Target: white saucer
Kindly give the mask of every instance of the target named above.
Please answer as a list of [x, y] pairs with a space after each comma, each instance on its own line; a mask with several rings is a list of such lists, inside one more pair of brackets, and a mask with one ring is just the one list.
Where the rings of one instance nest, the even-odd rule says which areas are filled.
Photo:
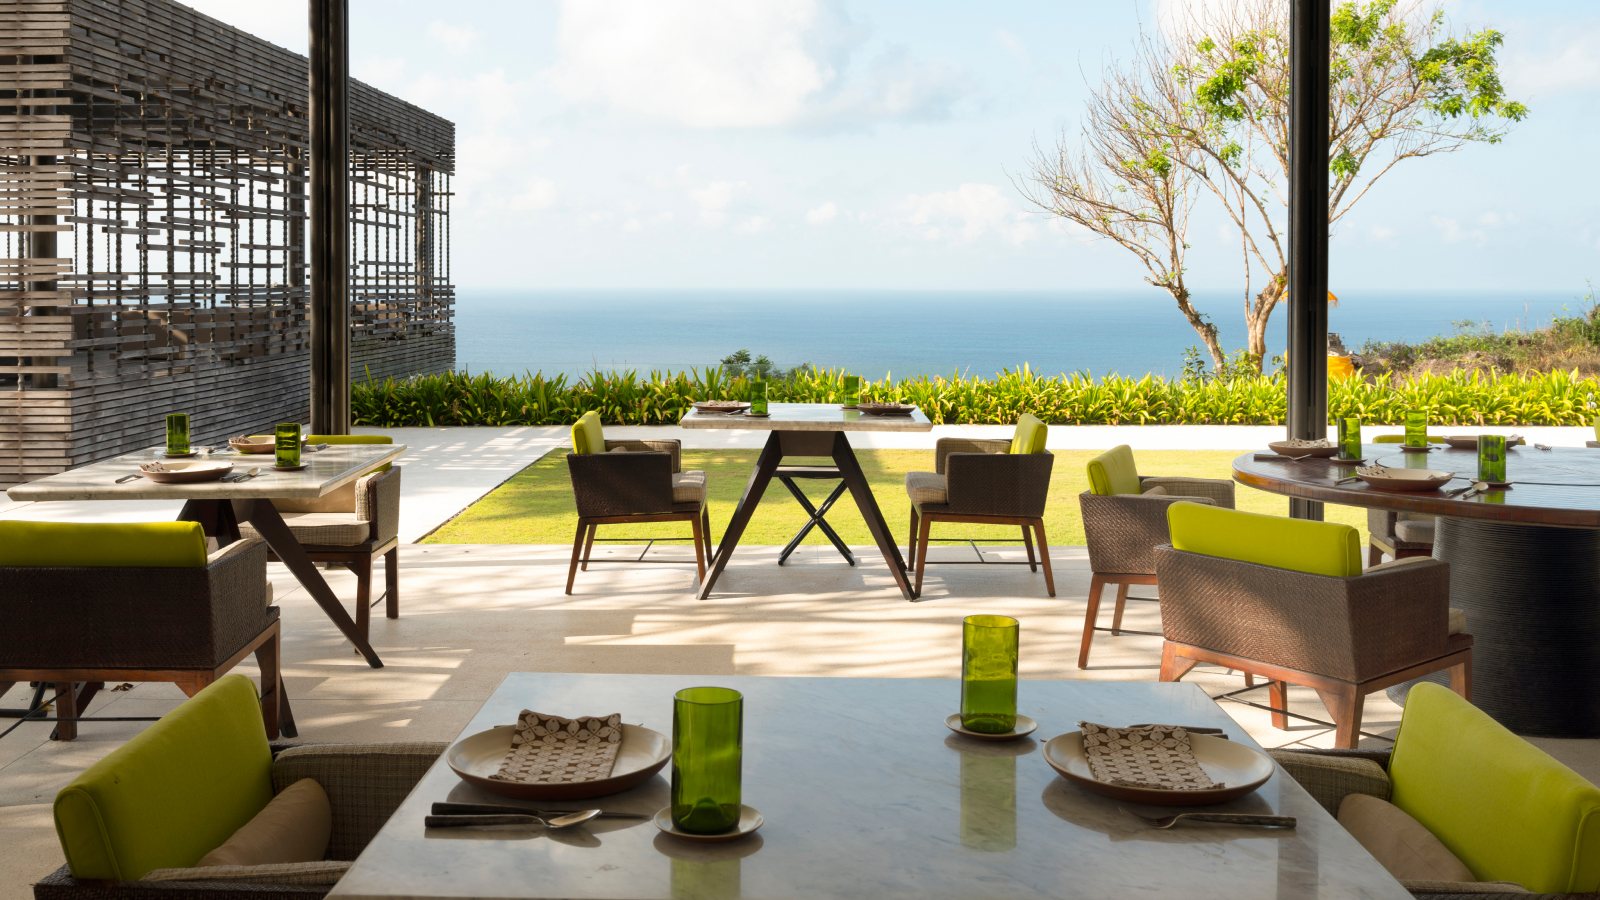
[[965, 729], [961, 725], [961, 714], [953, 714], [945, 720], [946, 726], [951, 730], [964, 736], [986, 741], [1007, 741], [1019, 739], [1030, 734], [1038, 728], [1037, 722], [1026, 716], [1018, 714], [1012, 731], [1000, 734], [982, 733]]
[[741, 816], [736, 825], [728, 831], [714, 834], [697, 834], [679, 830], [672, 821], [670, 805], [659, 810], [652, 819], [653, 824], [664, 833], [687, 841], [705, 843], [719, 843], [737, 840], [753, 833], [761, 827], [764, 822], [762, 814], [757, 810], [747, 805], [741, 805]]

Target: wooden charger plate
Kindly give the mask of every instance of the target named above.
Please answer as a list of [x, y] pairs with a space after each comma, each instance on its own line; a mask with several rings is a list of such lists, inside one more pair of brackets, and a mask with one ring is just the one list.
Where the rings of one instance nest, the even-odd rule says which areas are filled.
[[1084, 749], [1082, 731], [1075, 731], [1055, 737], [1044, 746], [1043, 756], [1047, 763], [1065, 779], [1088, 790], [1120, 801], [1162, 806], [1196, 806], [1223, 802], [1251, 794], [1272, 777], [1275, 765], [1265, 753], [1221, 737], [1193, 733], [1189, 735], [1194, 756], [1212, 780], [1226, 785], [1221, 789], [1188, 791], [1150, 789], [1121, 786], [1099, 781], [1092, 776]]
[[141, 464], [141, 473], [147, 479], [155, 483], [172, 484], [198, 483], [219, 480], [231, 472], [233, 467], [231, 462], [163, 462], [158, 464], [167, 471], [162, 472], [150, 471], [147, 467], [152, 464]]
[[670, 741], [662, 734], [642, 727], [624, 724], [622, 738], [611, 777], [594, 781], [557, 784], [529, 784], [495, 780], [489, 777], [498, 772], [510, 750], [516, 726], [504, 725], [463, 738], [445, 752], [446, 763], [461, 779], [482, 790], [496, 795], [525, 800], [575, 800], [609, 795], [637, 786], [655, 775], [670, 759]]

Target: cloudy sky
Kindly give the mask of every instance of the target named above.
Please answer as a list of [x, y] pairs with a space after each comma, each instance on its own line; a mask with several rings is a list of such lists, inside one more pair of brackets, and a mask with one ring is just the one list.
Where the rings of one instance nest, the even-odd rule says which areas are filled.
[[[928, 288], [1095, 289], [1140, 287], [1141, 270], [1126, 252], [1104, 243], [1084, 243], [1050, 220], [1028, 212], [1011, 180], [1028, 162], [1032, 146], [1075, 128], [1087, 90], [1103, 63], [1126, 55], [1141, 24], [1157, 14], [1151, 0], [1066, 0], [977, 4], [942, 0], [474, 0], [453, 4], [400, 0], [351, 0], [353, 75], [456, 122], [459, 143], [453, 266], [462, 287], [633, 288]], [[1339, 288], [1493, 288], [1579, 291], [1600, 269], [1600, 5], [1590, 0], [1447, 0], [1454, 28], [1495, 27], [1508, 36], [1502, 56], [1510, 95], [1529, 103], [1533, 113], [1503, 144], [1405, 164], [1349, 215], [1336, 236], [1332, 281]], [[1201, 215], [1191, 233], [1190, 284], [1201, 289], [1235, 289], [1243, 282], [1237, 239], [1216, 216]], [[305, 52], [305, 19], [261, 0], [201, 0], [194, 7], [298, 52]]]

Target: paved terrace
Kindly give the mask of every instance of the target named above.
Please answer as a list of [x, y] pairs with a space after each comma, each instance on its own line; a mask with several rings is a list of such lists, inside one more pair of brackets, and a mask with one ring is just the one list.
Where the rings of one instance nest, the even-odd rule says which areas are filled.
[[[580, 575], [572, 598], [562, 594], [570, 547], [542, 545], [404, 545], [401, 549], [401, 619], [373, 618], [371, 640], [387, 666], [369, 669], [281, 565], [268, 567], [285, 626], [284, 669], [303, 741], [450, 740], [509, 671], [683, 674], [685, 687], [731, 674], [809, 677], [958, 677], [961, 618], [974, 613], [1011, 614], [1023, 620], [1022, 677], [1031, 679], [1156, 680], [1160, 639], [1142, 636], [1097, 636], [1091, 670], [1075, 666], [1090, 574], [1082, 547], [1052, 547], [1059, 597], [1045, 597], [1042, 577], [1023, 566], [930, 566], [923, 603], [905, 603], [873, 549], [861, 547], [854, 570], [826, 545], [803, 546], [781, 570], [775, 563], [778, 547], [741, 547], [710, 600], [693, 600], [694, 561], [685, 546], [666, 551], [684, 557], [684, 565], [597, 565]], [[51, 742], [48, 725], [29, 723], [0, 742], [0, 900], [31, 899], [31, 884], [62, 863], [50, 813], [54, 794], [77, 774], [143, 728], [143, 723], [85, 723], [74, 743]], [[412, 543], [545, 453], [568, 442], [566, 428], [404, 428], [385, 431], [407, 445], [401, 537]], [[1280, 427], [1052, 427], [1051, 449], [1097, 449], [1128, 442], [1136, 449], [1254, 449], [1283, 434]], [[89, 521], [172, 519], [179, 504], [137, 502], [24, 504], [0, 500], [0, 517]], [[174, 685], [149, 683], [95, 697], [89, 715], [161, 716], [184, 699]], [[1278, 732], [1264, 712], [1234, 703], [1224, 706], [1263, 746], [1332, 746], [1330, 730], [1305, 723]], [[670, 428], [607, 428], [608, 436], [672, 436], [693, 448], [760, 447], [766, 432], [690, 431]], [[858, 448], [922, 448], [944, 435], [1009, 436], [1009, 426], [940, 426], [930, 435], [852, 434]], [[1600, 781], [1600, 741], [1535, 740], [1592, 780]], [[1400, 711], [1381, 693], [1368, 697], [1364, 729], [1381, 734], [1396, 728]], [[1587, 428], [1522, 428], [1528, 439], [1560, 446], [1583, 446]], [[1213, 668], [1189, 676], [1213, 695], [1242, 686], [1242, 678]], [[1160, 631], [1156, 603], [1129, 603], [1127, 628]], [[1291, 688], [1291, 710], [1326, 717], [1311, 691]], [[327, 573], [339, 596], [354, 597], [354, 578], [342, 571]], [[941, 547], [930, 560], [972, 558], [967, 547]], [[1076, 728], [1075, 722], [1041, 722], [1041, 739]], [[0, 706], [20, 707], [26, 700], [21, 687], [0, 699]], [[626, 558], [629, 548], [607, 545], [604, 556]], [[571, 716], [605, 711], [557, 710]]]

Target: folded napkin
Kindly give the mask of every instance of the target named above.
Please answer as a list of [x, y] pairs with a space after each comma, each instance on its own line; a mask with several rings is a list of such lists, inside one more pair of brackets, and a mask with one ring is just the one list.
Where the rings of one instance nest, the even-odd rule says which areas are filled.
[[1080, 722], [1086, 755], [1092, 774], [1096, 780], [1114, 785], [1159, 790], [1201, 790], [1223, 788], [1224, 784], [1214, 782], [1204, 771], [1193, 755], [1189, 733], [1182, 726], [1144, 725], [1126, 728], [1114, 728], [1087, 722]]
[[519, 717], [511, 749], [500, 769], [491, 779], [530, 784], [549, 784], [593, 781], [610, 777], [622, 736], [620, 714], [569, 719], [524, 710]]

